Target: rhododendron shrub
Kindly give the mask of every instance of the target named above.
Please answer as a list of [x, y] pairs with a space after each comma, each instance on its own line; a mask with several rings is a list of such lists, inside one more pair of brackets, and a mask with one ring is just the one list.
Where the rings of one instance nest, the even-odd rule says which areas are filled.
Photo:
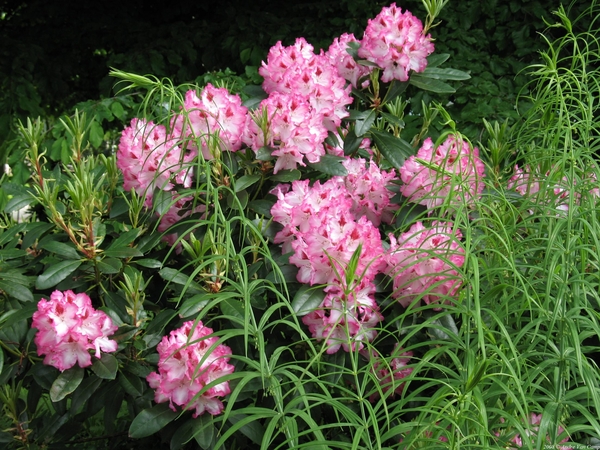
[[415, 156], [409, 157], [399, 171], [403, 184], [399, 191], [412, 202], [426, 206], [430, 209], [445, 204], [456, 205], [471, 205], [480, 197], [484, 187], [485, 167], [479, 156], [479, 150], [458, 136], [450, 134], [442, 144], [435, 146], [431, 138], [427, 138]]
[[210, 384], [234, 372], [234, 366], [228, 363], [232, 350], [224, 344], [218, 344], [219, 337], [211, 336], [214, 330], [203, 325], [201, 321], [187, 321], [179, 328], [170, 332], [169, 336], [164, 336], [157, 348], [159, 356], [158, 372], [151, 372], [146, 379], [155, 392], [155, 399], [156, 403], [169, 402], [170, 409], [177, 411], [176, 405], [181, 407], [185, 410], [194, 410], [193, 416], [196, 417], [206, 412], [213, 415], [220, 414], [224, 408], [220, 399], [230, 393], [229, 381], [224, 381], [211, 385]]
[[422, 222], [417, 222], [406, 232], [396, 238], [393, 234], [389, 235], [391, 245], [389, 249], [383, 256], [386, 266], [385, 271], [393, 280], [393, 291], [392, 296], [397, 299], [402, 306], [407, 307], [416, 300], [421, 299], [427, 304], [443, 302], [448, 303], [457, 293], [462, 284], [459, 274], [457, 270], [464, 264], [464, 249], [460, 243], [461, 234], [459, 229], [454, 229], [452, 223], [442, 222], [434, 222], [431, 228], [426, 228]]
[[37, 347], [37, 352], [40, 356], [44, 355], [44, 364], [51, 365], [62, 371], [69, 369], [76, 365], [83, 368], [92, 365], [90, 350], [94, 351], [96, 358], [100, 358], [103, 352], [113, 352], [117, 350], [117, 342], [109, 338], [118, 328], [107, 314], [102, 311], [94, 309], [88, 295], [84, 293], [75, 294], [71, 289], [63, 292], [56, 290], [51, 295], [49, 300], [41, 299], [38, 303], [37, 311], [33, 313], [32, 327], [37, 329], [34, 341]]

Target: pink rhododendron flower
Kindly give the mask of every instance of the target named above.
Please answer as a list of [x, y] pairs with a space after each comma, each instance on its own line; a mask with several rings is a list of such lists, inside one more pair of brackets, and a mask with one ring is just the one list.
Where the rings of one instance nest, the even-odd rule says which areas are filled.
[[[524, 197], [541, 205], [554, 205], [554, 209], [559, 213], [569, 211], [570, 194], [572, 193], [576, 205], [580, 203], [581, 193], [573, 190], [567, 177], [563, 176], [559, 182], [548, 190], [543, 190], [544, 182], [551, 176], [550, 171], [548, 171], [542, 176], [539, 170], [532, 169], [529, 165], [522, 168], [515, 164], [514, 171], [514, 175], [508, 180], [507, 185], [508, 189], [513, 189]], [[600, 197], [600, 192], [596, 177], [594, 173], [584, 175], [584, 182], [594, 187], [587, 189], [589, 194], [595, 197]], [[576, 187], [578, 182], [574, 182], [572, 187]]]
[[[318, 162], [325, 153], [323, 142], [327, 136], [327, 130], [323, 124], [321, 115], [315, 113], [303, 97], [298, 94], [290, 94], [272, 93], [268, 98], [262, 101], [258, 110], [254, 117], [249, 116], [245, 133], [243, 137], [245, 143], [255, 151], [265, 146], [274, 148], [272, 155], [277, 157], [273, 173], [283, 170], [295, 169], [298, 165], [305, 166], [304, 159], [312, 163]], [[263, 129], [256, 120], [264, 114], [268, 117], [267, 130]]]
[[[519, 433], [510, 438], [508, 445], [513, 444], [515, 446], [507, 446], [508, 449], [515, 449], [523, 447], [523, 442], [529, 441], [534, 445], [538, 436], [539, 428], [542, 418], [542, 414], [531, 413], [529, 417], [529, 425], [523, 438]], [[569, 446], [557, 445], [556, 449], [565, 450], [573, 450], [573, 448]], [[496, 437], [500, 437], [503, 435], [507, 434], [507, 429], [503, 429], [502, 432], [498, 431], [494, 433]], [[556, 431], [559, 437], [564, 431], [564, 427], [559, 424]], [[564, 444], [569, 442], [569, 437], [567, 436], [557, 444]], [[550, 436], [546, 436], [546, 440], [549, 444], [551, 441]], [[504, 419], [502, 418], [499, 420], [504, 424]]]
[[388, 235], [391, 243], [389, 250], [382, 256], [387, 266], [384, 272], [393, 278], [393, 295], [403, 307], [408, 307], [415, 299], [422, 298], [426, 304], [436, 303], [441, 300], [448, 302], [450, 298], [456, 295], [461, 285], [461, 281], [456, 270], [464, 264], [464, 249], [459, 242], [461, 235], [460, 230], [453, 230], [451, 223], [434, 222], [432, 228], [425, 228], [421, 222], [417, 222], [397, 239], [393, 234]]
[[117, 350], [117, 342], [108, 338], [118, 329], [104, 312], [94, 309], [88, 296], [84, 293], [76, 294], [69, 290], [63, 292], [56, 290], [51, 295], [49, 300], [41, 299], [38, 304], [38, 309], [33, 315], [32, 327], [38, 330], [34, 338], [39, 356], [45, 355], [44, 364], [51, 365], [62, 371], [69, 369], [78, 364], [81, 368], [90, 366], [92, 363], [89, 351], [94, 349], [96, 358], [101, 358], [101, 352], [113, 352]]
[[352, 87], [367, 87], [369, 83], [368, 79], [361, 82], [360, 86], [358, 84], [361, 79], [368, 76], [372, 71], [372, 67], [362, 65], [358, 64], [352, 56], [348, 52], [348, 44], [352, 42], [359, 42], [353, 34], [344, 33], [339, 38], [335, 38], [333, 42], [326, 53], [330, 61], [336, 68], [340, 76], [351, 83]]
[[384, 7], [378, 16], [369, 20], [358, 53], [360, 57], [375, 63], [383, 70], [382, 81], [388, 82], [394, 79], [401, 81], [408, 81], [410, 71], [423, 72], [427, 65], [427, 56], [435, 50], [430, 35], [424, 35], [422, 22], [407, 11], [402, 13], [401, 9], [394, 3], [388, 7]]
[[400, 176], [404, 184], [399, 191], [411, 201], [432, 208], [445, 204], [471, 204], [480, 197], [484, 187], [485, 168], [479, 156], [479, 151], [477, 147], [471, 147], [468, 142], [454, 135], [449, 135], [441, 145], [435, 147], [430, 137], [426, 139], [416, 155], [409, 158], [399, 170]]
[[375, 162], [371, 160], [367, 166], [365, 160], [361, 158], [355, 159], [347, 159], [342, 163], [348, 172], [347, 176], [333, 177], [344, 184], [353, 202], [351, 210], [352, 214], [357, 218], [365, 216], [372, 222], [374, 226], [379, 226], [381, 222], [390, 223], [392, 222], [394, 212], [400, 207], [396, 204], [391, 203], [391, 198], [395, 195], [387, 188], [391, 180], [395, 179], [395, 171], [381, 171]]
[[229, 394], [230, 390], [228, 380], [218, 383], [201, 393], [204, 388], [211, 383], [233, 372], [235, 367], [228, 363], [232, 351], [227, 345], [217, 344], [218, 340], [216, 336], [209, 337], [214, 331], [210, 328], [206, 327], [200, 322], [187, 321], [179, 328], [170, 332], [170, 336], [165, 336], [156, 348], [159, 354], [158, 371], [150, 373], [147, 378], [148, 383], [155, 391], [155, 403], [169, 402], [171, 410], [177, 411], [176, 405], [182, 406], [184, 410], [194, 410], [193, 418], [207, 412], [214, 415], [221, 413], [223, 409], [223, 404], [219, 398]]
[[264, 78], [263, 89], [269, 94], [277, 92], [285, 94], [294, 94], [302, 96], [310, 106], [311, 115], [318, 116], [327, 130], [334, 131], [341, 124], [341, 120], [349, 115], [346, 106], [352, 103], [349, 87], [327, 55], [323, 53], [315, 55], [312, 46], [303, 38], [298, 38], [293, 46], [283, 47], [280, 42], [271, 48], [267, 57], [267, 63], [263, 62], [259, 72]]
[[355, 275], [362, 278], [367, 282], [372, 281], [383, 265], [380, 257], [383, 252], [379, 230], [364, 216], [357, 219], [352, 210], [353, 204], [352, 195], [337, 177], [322, 184], [318, 181], [310, 188], [308, 180], [293, 181], [291, 190], [276, 189], [274, 193], [278, 196], [278, 200], [271, 210], [274, 219], [285, 226], [274, 238], [274, 242], [283, 244], [283, 253], [294, 252], [289, 261], [300, 269], [296, 278], [301, 282], [311, 284], [330, 284], [341, 285], [347, 265], [355, 251], [361, 246], [361, 251]]
[[124, 180], [124, 188], [127, 192], [134, 188], [138, 195], [143, 196], [147, 207], [152, 205], [153, 190], [156, 188], [167, 191], [173, 190], [175, 182], [187, 188], [191, 187], [193, 171], [187, 164], [196, 156], [192, 153], [182, 151], [173, 137], [167, 135], [165, 127], [135, 117], [122, 133], [117, 154], [117, 166], [123, 174]]
[[[396, 343], [392, 352], [390, 361], [382, 361], [380, 355], [374, 351], [364, 351], [360, 353], [372, 363], [374, 373], [382, 386], [383, 392], [387, 392], [393, 388], [392, 397], [403, 392], [405, 383], [400, 381], [410, 375], [414, 369], [410, 367], [406, 367], [413, 355], [411, 351], [405, 351]], [[379, 396], [377, 392], [370, 396], [370, 401], [375, 401]]]
[[330, 286], [322, 303], [318, 308], [302, 318], [304, 324], [308, 326], [309, 330], [318, 341], [325, 340], [327, 347], [326, 353], [332, 354], [338, 351], [341, 347], [346, 351], [362, 349], [365, 341], [370, 342], [377, 336], [376, 328], [383, 318], [379, 311], [379, 307], [374, 299], [375, 287], [372, 283], [363, 283], [346, 291], [338, 286]]
[[195, 90], [190, 90], [186, 93], [183, 111], [175, 117], [172, 124], [173, 134], [183, 139], [187, 139], [186, 148], [200, 148], [205, 159], [209, 160], [215, 158], [211, 153], [216, 146], [220, 151], [238, 151], [243, 143], [241, 137], [246, 124], [247, 108], [242, 105], [242, 101], [239, 95], [230, 94], [226, 88], [218, 88], [209, 83], [202, 89], [199, 98]]

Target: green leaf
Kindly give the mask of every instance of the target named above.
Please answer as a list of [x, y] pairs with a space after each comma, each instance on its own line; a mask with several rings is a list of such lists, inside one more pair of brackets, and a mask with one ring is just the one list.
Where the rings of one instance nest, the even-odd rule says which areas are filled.
[[418, 88], [428, 91], [440, 94], [450, 94], [456, 92], [454, 88], [446, 83], [435, 79], [426, 77], [421, 74], [413, 73], [410, 78], [408, 82], [412, 85]]
[[5, 280], [0, 280], [0, 290], [4, 291], [10, 296], [18, 300], [26, 302], [32, 302], [34, 299], [33, 295], [30, 289], [26, 286], [22, 284], [18, 284], [13, 282], [8, 282]]
[[7, 203], [4, 209], [4, 212], [9, 213], [20, 210], [32, 204], [35, 200], [33, 196], [27, 193], [19, 194], [12, 197]]
[[160, 189], [155, 189], [153, 197], [152, 205], [155, 212], [159, 215], [163, 215], [168, 212], [170, 208], [173, 203], [173, 197], [171, 193]]
[[245, 318], [245, 313], [244, 306], [240, 300], [235, 298], [228, 298], [222, 301], [221, 301], [219, 305], [223, 314], [223, 315], [227, 316], [233, 325], [238, 328], [243, 327], [244, 322]]
[[201, 437], [203, 444], [207, 441], [209, 442], [200, 446], [206, 450], [213, 440], [214, 430], [213, 420], [211, 414], [205, 414], [200, 417], [195, 419], [189, 419], [181, 425], [173, 435], [170, 444], [170, 450], [176, 450], [182, 448], [184, 444], [195, 438]]
[[111, 103], [110, 108], [110, 109], [114, 115], [116, 117], [120, 120], [125, 120], [126, 116], [124, 109], [120, 102], [116, 101], [115, 101]]
[[399, 169], [404, 165], [404, 161], [415, 153], [414, 148], [407, 142], [400, 138], [394, 136], [388, 133], [375, 130], [371, 130], [371, 135], [376, 145], [379, 150], [393, 167]]
[[256, 152], [256, 159], [259, 160], [263, 161], [267, 161], [275, 159], [275, 158], [276, 157], [272, 156], [273, 148], [265, 146], [265, 147], [258, 148], [260, 149]]
[[96, 376], [92, 375], [83, 379], [83, 380], [73, 394], [69, 412], [73, 415], [77, 414], [81, 408], [85, 405], [90, 398], [99, 387], [102, 383], [102, 379]]
[[427, 66], [428, 68], [433, 67], [437, 67], [442, 64], [449, 59], [450, 55], [445, 53], [434, 53], [427, 58], [428, 63]]
[[92, 371], [100, 378], [105, 379], [112, 380], [116, 378], [118, 367], [118, 363], [116, 357], [111, 354], [107, 353], [103, 353], [100, 359], [96, 358], [93, 363], [91, 367]]
[[310, 313], [320, 306], [323, 301], [325, 294], [322, 288], [313, 287], [303, 284], [296, 293], [292, 302], [292, 307], [296, 314], [296, 315], [300, 317]]
[[46, 241], [39, 247], [45, 250], [49, 251], [67, 259], [71, 259], [75, 260], [80, 258], [80, 256], [75, 248], [71, 245], [62, 242], [54, 241]]
[[118, 259], [107, 257], [102, 260], [97, 262], [97, 266], [99, 271], [104, 274], [115, 274], [119, 273], [122, 267], [122, 263]]
[[78, 366], [75, 366], [63, 372], [54, 381], [50, 390], [50, 397], [53, 402], [57, 402], [63, 399], [77, 388], [83, 379], [84, 373], [84, 369]]
[[104, 251], [104, 253], [106, 256], [118, 258], [127, 258], [143, 256], [143, 253], [138, 250], [138, 249], [126, 246], [112, 248], [112, 247]]
[[170, 409], [168, 404], [162, 403], [141, 411], [135, 418], [131, 424], [129, 430], [129, 437], [135, 439], [146, 437], [158, 432], [165, 426], [176, 418], [178, 414]]
[[308, 163], [308, 166], [316, 170], [329, 175], [334, 175], [344, 176], [348, 174], [347, 170], [341, 163], [347, 159], [345, 158], [336, 156], [328, 154], [324, 154], [321, 158], [319, 162], [313, 163]]
[[72, 273], [83, 263], [81, 261], [68, 260], [70, 261], [63, 261], [55, 265], [50, 266], [44, 273], [38, 276], [35, 284], [36, 288], [41, 290], [51, 288], [68, 277]]
[[269, 178], [273, 181], [280, 182], [289, 182], [301, 179], [301, 172], [295, 168], [291, 170], [284, 170], [280, 171], [275, 175]]
[[356, 124], [354, 129], [356, 136], [360, 137], [365, 135], [369, 131], [377, 117], [377, 111], [373, 109], [374, 110], [368, 110], [363, 112], [356, 117]]
[[257, 174], [253, 174], [255, 175], [245, 175], [241, 177], [235, 181], [235, 191], [236, 193], [242, 191], [247, 188], [251, 186], [257, 182], [261, 179], [261, 176]]
[[162, 263], [158, 260], [154, 259], [137, 259], [139, 260], [135, 260], [135, 263], [143, 267], [154, 269], [159, 269], [162, 267]]
[[121, 386], [125, 392], [135, 398], [141, 396], [144, 392], [144, 383], [139, 377], [134, 375], [121, 372], [118, 377], [118, 381]]
[[117, 248], [128, 246], [139, 236], [142, 230], [139, 228], [134, 228], [122, 234], [111, 243], [107, 249], [107, 250], [111, 250]]
[[100, 124], [97, 120], [93, 120], [90, 125], [89, 134], [89, 140], [93, 147], [96, 148], [100, 147], [104, 140], [104, 130]]
[[0, 327], [11, 327], [15, 324], [23, 320], [30, 319], [32, 315], [37, 309], [37, 303], [28, 303], [23, 307], [19, 309], [12, 309], [3, 313], [0, 317]]
[[422, 75], [427, 78], [442, 80], [455, 80], [457, 81], [470, 79], [471, 77], [468, 73], [460, 70], [449, 68], [437, 68], [427, 67], [423, 73], [422, 71]]

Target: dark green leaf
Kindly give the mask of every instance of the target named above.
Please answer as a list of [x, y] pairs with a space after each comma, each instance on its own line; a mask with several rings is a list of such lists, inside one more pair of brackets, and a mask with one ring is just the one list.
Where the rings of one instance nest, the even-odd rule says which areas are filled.
[[139, 260], [135, 260], [135, 263], [143, 267], [154, 269], [159, 269], [162, 267], [162, 263], [159, 261], [155, 259], [137, 259]]
[[363, 136], [369, 131], [377, 117], [377, 111], [373, 109], [374, 110], [368, 110], [363, 112], [356, 117], [355, 134], [359, 137]]
[[248, 207], [257, 213], [267, 218], [271, 218], [271, 210], [275, 202], [269, 200], [263, 199], [254, 200], [248, 203]]
[[398, 169], [404, 165], [404, 160], [416, 153], [415, 152], [414, 148], [408, 143], [402, 139], [394, 136], [388, 133], [375, 130], [371, 130], [371, 134], [376, 145], [379, 150], [392, 166]]
[[104, 253], [106, 256], [118, 258], [127, 258], [143, 256], [143, 253], [138, 250], [138, 249], [126, 246], [118, 247], [112, 247], [104, 251]]
[[0, 317], [0, 327], [11, 327], [15, 324], [23, 320], [31, 319], [33, 313], [37, 310], [37, 303], [28, 303], [23, 307], [19, 309], [14, 309], [4, 312]]
[[345, 158], [336, 156], [328, 154], [324, 154], [321, 158], [319, 162], [315, 163], [308, 163], [308, 166], [316, 170], [329, 175], [334, 175], [344, 176], [348, 174], [347, 170], [341, 163], [347, 159]]
[[77, 389], [77, 388], [83, 379], [84, 373], [84, 369], [76, 365], [70, 369], [66, 370], [59, 375], [54, 382], [50, 390], [50, 397], [53, 402], [58, 402]]
[[409, 80], [410, 84], [418, 88], [428, 91], [440, 94], [450, 94], [456, 92], [454, 88], [446, 83], [432, 78], [428, 78], [420, 74], [412, 74]]
[[69, 411], [71, 415], [75, 415], [87, 402], [93, 394], [98, 388], [102, 384], [102, 379], [96, 376], [92, 375], [83, 379], [83, 380], [76, 390], [74, 391]]
[[245, 175], [241, 177], [235, 181], [235, 192], [239, 192], [251, 186], [257, 182], [261, 179], [261, 176], [257, 174], [253, 174], [255, 175]]
[[110, 109], [114, 115], [116, 117], [120, 120], [125, 120], [126, 116], [124, 109], [120, 102], [116, 101], [115, 101], [111, 103], [110, 108]]
[[36, 288], [41, 290], [51, 288], [68, 277], [72, 273], [83, 263], [81, 261], [68, 260], [70, 261], [63, 261], [55, 265], [51, 265], [44, 273], [38, 276], [35, 284]]
[[95, 358], [93, 363], [91, 367], [92, 371], [100, 378], [105, 379], [112, 380], [116, 378], [118, 367], [118, 363], [116, 357], [113, 355], [106, 352], [102, 354], [101, 359]]
[[122, 262], [117, 259], [109, 257], [97, 262], [97, 266], [99, 271], [104, 274], [115, 274], [119, 273], [122, 267]]
[[280, 182], [289, 182], [301, 179], [301, 172], [296, 169], [291, 170], [284, 170], [280, 171], [275, 175], [269, 178], [273, 181]]
[[9, 213], [20, 210], [32, 204], [35, 200], [33, 196], [27, 193], [25, 194], [20, 194], [16, 195], [9, 200], [4, 208], [4, 212]]
[[123, 372], [121, 372], [117, 378], [119, 383], [125, 392], [135, 398], [141, 396], [144, 392], [144, 385], [145, 381], [143, 381], [137, 376]]
[[233, 298], [229, 298], [222, 301], [219, 305], [223, 314], [223, 315], [227, 316], [233, 325], [238, 328], [243, 327], [245, 316], [245, 311], [243, 303], [239, 299]]
[[273, 148], [265, 146], [266, 147], [261, 147], [256, 153], [256, 159], [259, 160], [263, 161], [267, 161], [275, 159], [275, 158], [276, 157], [272, 156]]
[[427, 67], [422, 74], [423, 77], [441, 80], [456, 80], [458, 81], [471, 79], [470, 75], [466, 72], [455, 69], [447, 68], [437, 68]]
[[140, 412], [133, 421], [129, 429], [129, 436], [132, 438], [137, 439], [149, 436], [160, 431], [165, 426], [176, 418], [178, 414], [175, 411], [171, 410], [167, 403], [162, 403]]
[[76, 250], [72, 245], [61, 242], [55, 241], [46, 241], [39, 247], [45, 250], [49, 251], [67, 259], [78, 259], [81, 257]]
[[13, 282], [7, 282], [4, 280], [0, 280], [0, 290], [5, 292], [12, 297], [18, 300], [26, 302], [32, 302], [34, 299], [33, 295], [30, 289], [26, 286], [22, 284], [17, 284]]
[[313, 311], [320, 306], [323, 301], [325, 294], [322, 288], [316, 288], [303, 284], [296, 293], [292, 302], [292, 307], [297, 316], [301, 317]]
[[133, 242], [140, 234], [142, 230], [138, 228], [134, 228], [122, 234], [111, 243], [107, 250], [111, 250], [115, 248], [119, 248], [127, 246]]
[[427, 67], [437, 67], [442, 64], [449, 59], [450, 55], [449, 54], [435, 53], [434, 53], [427, 58], [428, 63]]

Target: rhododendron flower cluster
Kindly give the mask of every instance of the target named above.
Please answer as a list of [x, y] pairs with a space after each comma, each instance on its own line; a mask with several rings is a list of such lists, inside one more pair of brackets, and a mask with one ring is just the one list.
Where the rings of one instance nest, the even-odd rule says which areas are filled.
[[193, 170], [183, 164], [188, 163], [196, 156], [193, 152], [183, 152], [173, 137], [168, 135], [164, 126], [155, 124], [151, 121], [134, 118], [131, 123], [122, 133], [117, 153], [117, 166], [124, 175], [124, 188], [127, 192], [134, 188], [138, 195], [143, 196], [147, 207], [151, 207], [154, 189], [160, 189], [166, 191], [171, 191], [176, 183], [187, 188], [191, 187]]
[[284, 94], [293, 94], [302, 96], [308, 104], [313, 115], [319, 117], [328, 130], [333, 131], [341, 124], [341, 120], [350, 114], [345, 107], [353, 102], [350, 93], [350, 86], [346, 87], [346, 81], [326, 54], [314, 54], [314, 48], [303, 38], [298, 38], [293, 46], [283, 47], [280, 41], [270, 49], [267, 59], [259, 70], [260, 75], [264, 76], [263, 89], [269, 94], [277, 92]]
[[244, 131], [247, 117], [247, 108], [243, 105], [239, 95], [232, 95], [226, 88], [217, 88], [209, 83], [203, 88], [199, 98], [195, 90], [190, 90], [186, 93], [183, 110], [175, 116], [172, 125], [174, 135], [186, 140], [185, 148], [198, 149], [197, 142], [199, 141], [203, 157], [208, 160], [215, 158], [211, 152], [217, 147], [220, 151], [238, 151], [242, 145], [242, 135]]
[[[512, 447], [505, 447], [508, 448], [523, 448], [523, 441], [531, 441], [531, 443], [535, 445], [535, 441], [538, 436], [539, 428], [542, 418], [542, 414], [531, 413], [529, 417], [529, 430], [526, 431], [526, 437], [523, 437], [518, 433], [508, 441], [516, 446]], [[556, 431], [558, 437], [564, 432], [564, 428], [559, 424]], [[567, 446], [557, 445], [556, 449], [565, 450], [573, 450], [572, 447]], [[563, 444], [569, 442], [569, 438], [567, 436], [558, 443]], [[502, 433], [498, 431], [494, 433], [496, 437], [500, 437]], [[549, 436], [546, 436], [546, 440], [549, 444], [551, 441]], [[500, 422], [504, 423], [504, 419], [502, 417]]]
[[[413, 351], [404, 351], [397, 342], [394, 347], [391, 360], [386, 362], [381, 361], [379, 354], [374, 351], [363, 351], [362, 354], [369, 360], [373, 361], [373, 370], [382, 388], [383, 392], [387, 392], [393, 387], [392, 397], [403, 392], [405, 383], [400, 381], [410, 375], [413, 371], [413, 367], [406, 367], [413, 355]], [[375, 401], [379, 396], [377, 392], [370, 397], [370, 401]]]
[[160, 403], [169, 401], [170, 408], [176, 412], [176, 405], [182, 406], [184, 410], [194, 410], [193, 418], [206, 412], [215, 415], [221, 413], [223, 409], [223, 404], [219, 398], [228, 395], [230, 391], [229, 383], [225, 381], [216, 384], [201, 392], [208, 385], [226, 375], [233, 373], [235, 367], [228, 363], [231, 350], [227, 345], [217, 344], [218, 337], [210, 336], [213, 332], [212, 328], [205, 327], [201, 322], [187, 321], [179, 328], [170, 332], [170, 336], [164, 336], [157, 349], [159, 355], [158, 372], [152, 372], [147, 377], [148, 384], [155, 390], [155, 402]]
[[[323, 124], [322, 117], [314, 113], [304, 97], [298, 94], [283, 94], [275, 92], [266, 99], [262, 101], [258, 111], [253, 117], [249, 116], [246, 131], [243, 137], [245, 143], [256, 151], [265, 146], [274, 148], [272, 155], [278, 157], [273, 170], [277, 174], [280, 170], [295, 169], [298, 165], [305, 166], [304, 157], [309, 162], [313, 163], [318, 162], [325, 153], [323, 142], [327, 136], [327, 130]], [[257, 121], [263, 114], [268, 117], [267, 127]]]
[[479, 156], [479, 151], [477, 147], [473, 147], [466, 141], [455, 135], [449, 135], [441, 145], [435, 147], [431, 138], [427, 138], [415, 156], [409, 157], [399, 171], [401, 179], [404, 183], [399, 191], [411, 201], [432, 208], [445, 204], [471, 204], [481, 196], [484, 186], [485, 167]]
[[430, 35], [424, 35], [422, 22], [407, 11], [402, 13], [401, 9], [394, 3], [388, 7], [384, 7], [378, 16], [369, 20], [358, 53], [360, 57], [373, 62], [383, 69], [381, 80], [387, 82], [393, 80], [408, 81], [410, 71], [423, 72], [428, 64], [426, 58], [435, 50]]
[[[550, 171], [547, 171], [543, 177], [538, 171], [534, 170], [529, 166], [525, 166], [524, 169], [515, 164], [513, 176], [508, 181], [507, 185], [508, 189], [513, 189], [520, 194], [541, 204], [552, 205], [559, 212], [565, 212], [569, 210], [570, 183], [567, 177], [563, 176], [559, 183], [550, 188], [550, 192], [540, 193], [542, 186], [542, 180], [547, 179], [550, 175]], [[598, 186], [595, 174], [585, 175], [586, 181], [596, 186], [588, 191], [590, 194], [596, 197], [600, 197], [600, 190]], [[578, 192], [573, 192], [574, 200], [577, 205], [582, 195]], [[578, 183], [573, 183], [574, 187]]]
[[392, 222], [394, 212], [400, 207], [396, 204], [390, 202], [394, 194], [387, 187], [395, 177], [395, 171], [381, 171], [377, 164], [372, 161], [366, 166], [365, 160], [361, 158], [347, 159], [342, 163], [348, 172], [348, 175], [343, 177], [336, 177], [336, 179], [344, 184], [351, 198], [353, 203], [351, 211], [355, 217], [366, 216], [375, 226], [379, 226], [381, 222], [390, 223]]
[[[283, 253], [294, 252], [288, 261], [299, 268], [297, 276], [299, 282], [311, 284], [326, 284], [326, 296], [319, 308], [305, 316], [303, 320], [317, 339], [326, 339], [328, 347], [327, 352], [333, 353], [343, 346], [346, 351], [358, 344], [358, 349], [362, 348], [362, 341], [370, 341], [376, 336], [375, 327], [383, 319], [374, 298], [375, 290], [373, 280], [383, 267], [383, 250], [379, 230], [367, 216], [372, 217], [379, 222], [386, 209], [390, 209], [389, 200], [390, 193], [386, 191], [385, 184], [393, 174], [380, 171], [373, 163], [367, 168], [363, 159], [346, 164], [352, 174], [350, 182], [343, 177], [335, 177], [322, 184], [318, 180], [313, 186], [309, 186], [309, 180], [295, 181], [290, 185], [280, 185], [274, 192], [279, 199], [271, 210], [274, 220], [282, 224], [283, 228], [275, 237], [274, 242], [283, 244]], [[346, 274], [351, 257], [360, 250], [354, 274]]]
[[336, 68], [340, 76], [350, 82], [352, 86], [356, 88], [361, 87], [366, 87], [370, 81], [364, 79], [359, 86], [359, 81], [369, 75], [372, 71], [372, 67], [358, 64], [352, 56], [348, 52], [349, 43], [360, 43], [353, 34], [344, 33], [339, 38], [335, 38], [333, 42], [326, 53], [330, 61]]
[[38, 302], [38, 309], [33, 314], [33, 320], [32, 327], [38, 330], [34, 338], [39, 356], [45, 355], [44, 364], [51, 365], [62, 371], [72, 368], [76, 364], [83, 368], [92, 365], [90, 350], [94, 350], [97, 358], [101, 358], [101, 352], [113, 352], [117, 350], [117, 342], [108, 338], [119, 328], [113, 324], [109, 316], [102, 311], [94, 309], [88, 295], [84, 293], [75, 294], [71, 289], [63, 292], [56, 290], [50, 295], [50, 300], [42, 299]]
[[376, 327], [383, 318], [379, 311], [379, 307], [374, 299], [375, 287], [372, 283], [360, 283], [360, 285], [344, 290], [339, 286], [333, 285], [326, 288], [327, 294], [319, 307], [302, 318], [304, 324], [308, 326], [309, 330], [318, 341], [325, 340], [327, 346], [326, 353], [332, 354], [338, 351], [341, 346], [346, 351], [363, 349], [363, 342], [370, 342], [377, 336]]
[[445, 299], [455, 296], [462, 283], [456, 270], [464, 264], [464, 249], [459, 242], [461, 235], [460, 230], [454, 230], [451, 223], [439, 222], [434, 222], [432, 228], [425, 228], [421, 222], [417, 222], [397, 239], [393, 234], [388, 235], [391, 243], [390, 249], [383, 256], [387, 266], [384, 271], [393, 279], [393, 297], [397, 298], [402, 306], [407, 307], [415, 300], [421, 298], [427, 304], [435, 303]]

